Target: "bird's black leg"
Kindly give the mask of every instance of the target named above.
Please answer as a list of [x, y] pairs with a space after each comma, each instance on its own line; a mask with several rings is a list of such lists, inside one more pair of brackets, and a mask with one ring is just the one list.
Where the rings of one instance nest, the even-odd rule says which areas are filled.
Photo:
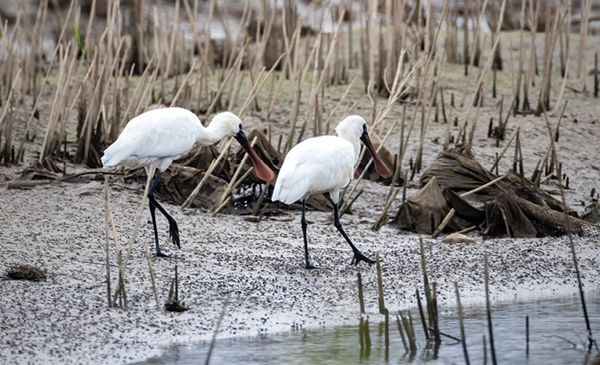
[[337, 229], [342, 235], [348, 243], [352, 249], [354, 253], [353, 259], [350, 263], [357, 265], [361, 261], [365, 261], [366, 263], [373, 264], [376, 262], [368, 258], [361, 253], [354, 245], [344, 231], [341, 224], [339, 220], [338, 209], [337, 203], [334, 203], [334, 224]]
[[304, 198], [302, 201], [302, 214], [301, 223], [303, 235], [304, 242], [305, 256], [305, 268], [308, 269], [314, 269], [318, 268], [314, 266], [310, 263], [308, 251], [307, 236], [306, 230], [307, 228], [307, 223], [305, 217], [305, 209], [306, 201]]
[[156, 247], [156, 256], [165, 257], [169, 257], [170, 255], [163, 253], [160, 248], [159, 243], [158, 234], [155, 216], [155, 212], [156, 208], [166, 217], [169, 223], [169, 231], [175, 245], [180, 249], [179, 234], [177, 224], [174, 218], [168, 214], [164, 208], [158, 203], [154, 197], [154, 192], [157, 186], [161, 176], [163, 172], [159, 171], [156, 174], [156, 175], [152, 181], [148, 192], [149, 206], [151, 214], [154, 231]]

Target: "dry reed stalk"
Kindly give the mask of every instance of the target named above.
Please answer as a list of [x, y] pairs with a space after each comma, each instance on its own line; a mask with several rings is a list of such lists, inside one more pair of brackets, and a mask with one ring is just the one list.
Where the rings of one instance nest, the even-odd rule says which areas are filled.
[[[144, 209], [148, 194], [150, 183], [152, 179], [152, 172], [154, 172], [154, 165], [153, 163], [148, 167], [147, 171], [151, 171], [148, 175], [144, 190], [142, 201], [139, 208], [134, 227], [131, 233], [130, 239], [127, 248], [127, 252], [123, 262], [122, 261], [123, 270], [123, 278], [129, 260], [132, 248], [136, 238], [138, 228], [141, 221], [142, 215]], [[122, 284], [118, 285], [113, 298], [116, 298], [117, 294], [120, 292]], [[157, 303], [158, 306], [158, 300]]]
[[[565, 69], [564, 77], [563, 78], [563, 82], [556, 103], [556, 105], [560, 105], [564, 92], [568, 78], [569, 72], [570, 59], [567, 59]], [[567, 102], [569, 101], [565, 101], [565, 107]], [[561, 113], [564, 112], [564, 107], [562, 111]], [[555, 115], [553, 112], [553, 116]]]
[[380, 23], [377, 19], [378, 15], [378, 2], [370, 1], [368, 3], [366, 21], [364, 28], [361, 17], [360, 23], [363, 28], [364, 32], [361, 32], [361, 49], [363, 68], [363, 79], [365, 86], [376, 85], [375, 76], [375, 52], [373, 52], [378, 41], [377, 40], [378, 35], [374, 28]]
[[182, 205], [182, 208], [190, 208], [191, 204], [197, 195], [204, 184], [208, 179], [212, 172], [220, 162], [228, 153], [230, 149], [231, 145], [233, 141], [233, 138], [229, 138], [229, 140], [223, 147], [218, 157], [212, 161], [200, 182], [198, 184]]
[[[115, 251], [117, 255], [118, 262], [119, 280], [117, 285], [121, 285], [119, 290], [120, 296], [124, 299], [126, 304], [126, 296], [124, 282], [124, 268], [121, 257], [122, 251], [119, 243], [113, 214], [109, 195], [108, 176], [109, 175], [105, 174], [106, 204], [106, 214], [109, 220], [112, 231], [115, 247]], [[109, 290], [109, 302], [113, 303], [115, 302], [110, 300], [110, 288]], [[110, 271], [107, 265], [108, 275], [110, 275]], [[107, 245], [109, 234], [107, 230]], [[109, 307], [113, 306], [113, 304], [109, 304]], [[108, 251], [107, 253], [107, 261], [108, 259]], [[108, 266], [108, 260], [107, 263]]]
[[540, 92], [538, 102], [538, 106], [535, 115], [539, 117], [542, 113], [542, 109], [550, 109], [551, 73], [552, 75], [552, 58], [558, 35], [560, 34], [559, 27], [564, 21], [566, 16], [566, 12], [561, 19], [560, 10], [557, 6], [552, 28], [549, 35], [549, 40], [546, 44], [545, 53], [546, 53], [543, 76], [540, 88]]
[[496, 355], [495, 350], [493, 334], [493, 330], [491, 312], [491, 304], [489, 296], [489, 273], [488, 258], [488, 254], [484, 254], [484, 278], [485, 282], [486, 304], [486, 312], [487, 316], [488, 328], [490, 339], [489, 338], [490, 344], [490, 348], [492, 360], [493, 365], [497, 365]]
[[448, 150], [450, 143], [451, 129], [451, 125], [452, 117], [454, 109], [454, 106], [450, 106], [450, 110], [447, 123], [444, 137], [444, 141], [443, 150]]
[[426, 320], [423, 309], [422, 302], [418, 289], [418, 288], [415, 289], [415, 293], [417, 300], [417, 305], [421, 322], [427, 343], [429, 343], [430, 339], [429, 332], [427, 325]]
[[387, 308], [385, 306], [383, 286], [383, 282], [382, 275], [381, 265], [379, 253], [377, 253], [376, 256], [376, 267], [377, 275], [378, 291], [379, 295], [378, 299], [379, 309], [380, 314], [384, 314], [384, 315], [389, 313]]
[[432, 291], [428, 276], [424, 247], [423, 239], [419, 238], [420, 255], [421, 261], [421, 265], [423, 277], [424, 288], [427, 305], [428, 318], [431, 324], [435, 317], [434, 309], [432, 299]]
[[597, 99], [600, 91], [600, 81], [598, 63], [598, 53], [594, 53], [594, 67], [593, 78], [594, 82], [593, 83], [594, 85], [593, 94]]
[[364, 298], [363, 290], [362, 277], [360, 272], [358, 272], [357, 275], [358, 289], [358, 293], [360, 309], [360, 313], [363, 314], [365, 313], [365, 309]]
[[110, 241], [109, 235], [110, 235], [109, 219], [110, 211], [109, 200], [109, 196], [108, 175], [105, 175], [104, 178], [105, 202], [105, 224], [106, 244], [105, 248], [106, 260], [106, 272], [107, 292], [108, 308], [112, 307], [111, 294], [110, 269], [109, 243]]
[[589, 18], [591, 12], [592, 0], [585, 0], [585, 6], [586, 7], [582, 6], [582, 15], [581, 26], [579, 34], [580, 34], [577, 70], [577, 78], [579, 79], [583, 76], [583, 91], [587, 90], [585, 80], [587, 60], [586, 59], [587, 53], [586, 48]]
[[462, 306], [460, 300], [460, 294], [458, 284], [457, 282], [454, 282], [456, 296], [457, 302], [457, 306], [459, 318], [459, 323], [461, 335], [461, 341], [466, 365], [470, 365], [470, 361], [469, 359], [466, 341], [466, 336], [464, 326]]

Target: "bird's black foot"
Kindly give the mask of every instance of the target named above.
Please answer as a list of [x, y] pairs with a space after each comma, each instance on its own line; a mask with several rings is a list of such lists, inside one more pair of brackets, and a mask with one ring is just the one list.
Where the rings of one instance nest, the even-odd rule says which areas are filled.
[[178, 249], [182, 248], [180, 246], [180, 240], [178, 228], [177, 224], [174, 220], [169, 222], [169, 229], [170, 235], [173, 241], [173, 243]]
[[361, 253], [361, 252], [358, 251], [354, 253], [354, 256], [351, 262], [351, 264], [358, 265], [359, 262], [363, 261], [369, 264], [373, 264], [377, 263], [373, 260], [368, 258]]
[[171, 258], [172, 256], [171, 254], [165, 253], [162, 251], [152, 252], [152, 256], [159, 257], [167, 258]]

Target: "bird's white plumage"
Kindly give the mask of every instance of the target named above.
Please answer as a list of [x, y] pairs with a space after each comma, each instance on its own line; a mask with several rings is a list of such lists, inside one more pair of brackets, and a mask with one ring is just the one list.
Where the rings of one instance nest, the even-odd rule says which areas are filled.
[[298, 144], [289, 151], [280, 170], [274, 189], [272, 201], [278, 200], [288, 204], [315, 194], [329, 192], [333, 201], [337, 203], [339, 191], [349, 183], [353, 177], [355, 167], [360, 149], [360, 139], [365, 123], [364, 119], [358, 116], [350, 116], [341, 121], [336, 130], [338, 136], [321, 136], [308, 139]]
[[104, 167], [121, 166], [132, 168], [147, 166], [153, 163], [159, 171], [164, 171], [173, 161], [189, 151], [195, 144], [209, 145], [214, 143], [226, 136], [233, 136], [239, 131], [241, 123], [240, 119], [232, 113], [226, 112], [216, 115], [207, 128], [203, 127], [195, 114], [186, 109], [174, 107], [150, 110], [132, 119], [125, 127], [116, 141], [104, 151], [102, 162]]

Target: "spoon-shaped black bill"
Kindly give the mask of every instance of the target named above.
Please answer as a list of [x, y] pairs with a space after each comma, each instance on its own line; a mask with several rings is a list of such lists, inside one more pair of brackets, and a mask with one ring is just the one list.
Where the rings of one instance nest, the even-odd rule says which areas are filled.
[[245, 135], [241, 128], [235, 136], [235, 138], [246, 151], [248, 154], [253, 165], [256, 174], [258, 178], [264, 181], [271, 181], [275, 178], [275, 174], [258, 156], [250, 144]]
[[360, 138], [364, 144], [371, 155], [373, 159], [374, 166], [377, 173], [384, 178], [389, 178], [392, 174], [390, 170], [381, 159], [373, 147], [367, 132], [365, 130]]

